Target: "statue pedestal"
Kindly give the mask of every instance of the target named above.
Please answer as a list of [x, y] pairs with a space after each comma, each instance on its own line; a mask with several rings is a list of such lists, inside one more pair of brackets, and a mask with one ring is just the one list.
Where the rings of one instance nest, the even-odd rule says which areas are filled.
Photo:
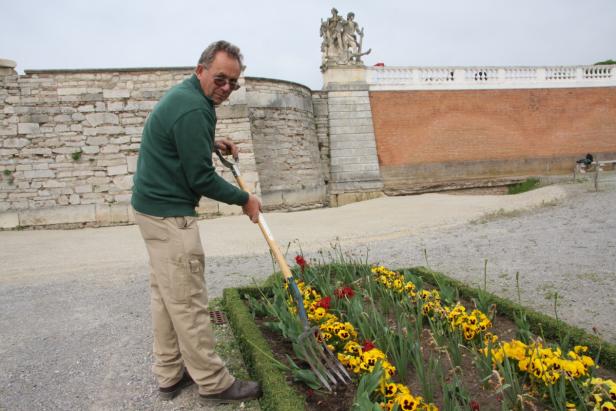
[[332, 88], [338, 88], [334, 84], [344, 87], [344, 85], [350, 85], [363, 84], [367, 90], [367, 71], [365, 66], [361, 65], [342, 65], [340, 66], [333, 66], [327, 67], [323, 73], [323, 90], [328, 90]]
[[383, 182], [380, 172], [373, 126], [369, 92], [366, 75], [367, 71], [365, 66], [336, 66], [327, 68], [323, 74], [324, 83], [323, 89], [327, 91], [330, 153], [330, 179], [328, 187], [329, 202], [331, 206], [339, 206], [348, 203], [381, 196], [383, 191]]

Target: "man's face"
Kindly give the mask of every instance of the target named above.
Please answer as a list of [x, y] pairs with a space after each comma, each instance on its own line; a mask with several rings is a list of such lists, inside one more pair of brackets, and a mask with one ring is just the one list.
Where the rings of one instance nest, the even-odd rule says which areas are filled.
[[199, 80], [202, 90], [207, 97], [211, 98], [215, 105], [220, 104], [228, 99], [236, 84], [241, 73], [241, 67], [239, 61], [232, 57], [223, 51], [218, 51], [213, 61], [207, 69], [200, 63], [196, 69], [196, 75]]

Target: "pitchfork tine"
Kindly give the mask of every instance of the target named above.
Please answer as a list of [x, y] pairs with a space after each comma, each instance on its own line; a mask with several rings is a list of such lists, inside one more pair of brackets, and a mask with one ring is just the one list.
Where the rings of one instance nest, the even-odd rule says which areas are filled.
[[350, 382], [350, 377], [347, 372], [342, 365], [326, 345], [325, 343], [322, 343], [320, 347], [320, 355], [323, 360], [327, 365], [327, 369], [332, 372], [338, 377], [339, 381], [345, 384], [348, 384], [347, 377]]
[[322, 348], [324, 348], [326, 360], [330, 366], [330, 370], [331, 368], [345, 385], [352, 381], [350, 376], [348, 372], [344, 366], [340, 362], [336, 357], [333, 352], [332, 353], [326, 345]]
[[[314, 360], [322, 367], [324, 372], [330, 379], [334, 385], [341, 383], [347, 384], [351, 379], [345, 368], [343, 366], [329, 349], [325, 342], [320, 342], [315, 336], [318, 331], [318, 327], [313, 327], [300, 335], [300, 340], [304, 340], [308, 339], [306, 342], [309, 347]], [[305, 360], [309, 363], [309, 358]]]
[[[331, 386], [328, 384], [327, 380], [323, 375], [320, 370], [318, 370], [315, 366], [313, 361], [309, 361], [307, 357], [308, 357], [305, 347], [301, 347], [303, 348], [303, 352], [302, 353], [304, 357], [304, 359], [308, 364], [313, 372], [318, 378], [325, 387], [331, 392], [332, 390]], [[334, 383], [335, 385], [335, 380]]]
[[[303, 340], [307, 343], [304, 345], [308, 347], [307, 351], [310, 351], [310, 355], [307, 355], [305, 359], [311, 367], [318, 368], [320, 373], [325, 374], [329, 379], [333, 385], [337, 385], [337, 381], [333, 375], [328, 371], [330, 371], [319, 359], [319, 357], [316, 351], [319, 350], [318, 343], [314, 337], [308, 336], [309, 340]], [[306, 331], [313, 332], [310, 329]]]

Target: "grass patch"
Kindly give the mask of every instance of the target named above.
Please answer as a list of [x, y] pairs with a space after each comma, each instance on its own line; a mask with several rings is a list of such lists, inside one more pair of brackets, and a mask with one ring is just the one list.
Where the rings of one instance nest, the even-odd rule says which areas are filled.
[[81, 159], [83, 152], [80, 148], [79, 150], [72, 153], [71, 156], [71, 157], [73, 161], [78, 161]]
[[532, 207], [519, 209], [509, 210], [508, 211], [502, 208], [496, 211], [490, 212], [485, 214], [480, 217], [470, 221], [470, 224], [485, 224], [489, 222], [501, 219], [519, 217], [530, 213], [545, 207], [554, 207], [562, 204], [562, 199], [553, 199], [551, 200], [543, 200], [540, 205], [537, 205]]
[[[592, 272], [588, 272], [590, 273], [585, 273], [577, 274], [575, 277], [579, 280], [591, 282], [599, 285], [605, 283], [604, 278], [605, 277], [600, 275], [600, 274]], [[613, 272], [610, 276], [609, 273], [606, 277], [609, 278], [612, 276], [616, 276]]]
[[539, 183], [539, 179], [535, 178], [529, 178], [524, 181], [519, 183], [508, 186], [508, 194], [512, 195], [513, 194], [517, 194], [529, 191], [538, 187]]
[[471, 224], [485, 224], [489, 222], [501, 219], [508, 218], [518, 217], [522, 215], [529, 210], [521, 209], [506, 211], [502, 208], [496, 211], [488, 213], [474, 220], [470, 221]]

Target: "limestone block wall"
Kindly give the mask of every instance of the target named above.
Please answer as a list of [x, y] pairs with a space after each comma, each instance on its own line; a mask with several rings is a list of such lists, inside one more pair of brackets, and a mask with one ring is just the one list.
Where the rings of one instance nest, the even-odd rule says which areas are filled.
[[316, 128], [311, 90], [299, 84], [288, 82], [251, 78], [246, 87], [246, 98], [252, 138], [264, 207], [268, 209], [282, 208], [287, 209], [311, 208], [325, 205], [326, 195]]
[[327, 103], [328, 107], [328, 130], [330, 149], [330, 169], [329, 200], [330, 204], [336, 206], [382, 195], [383, 186], [372, 120], [372, 110], [367, 85], [357, 85], [349, 87], [329, 85], [332, 89], [328, 91]]
[[23, 226], [86, 223], [93, 222], [104, 224], [132, 221], [128, 205], [143, 123], [147, 115], [167, 88], [178, 82], [190, 72], [185, 69], [148, 70], [30, 71], [23, 76], [4, 76], [2, 89], [8, 91], [8, 96], [2, 102], [2, 135], [0, 165], [4, 177], [0, 191], [0, 212], [4, 213], [4, 226]]
[[[29, 71], [19, 77], [13, 69], [0, 72], [0, 228], [13, 228], [21, 226], [74, 225], [92, 224], [103, 225], [132, 222], [132, 211], [129, 203], [143, 125], [148, 114], [166, 90], [191, 74], [193, 68], [182, 68], [37, 71]], [[315, 207], [323, 205], [324, 186], [320, 163], [310, 90], [296, 84], [267, 79], [240, 79], [243, 86], [229, 101], [217, 108], [217, 137], [230, 137], [240, 145], [242, 175], [252, 190], [263, 195], [267, 205], [273, 208]], [[197, 210], [203, 214], [216, 215], [242, 212], [240, 208], [204, 199]], [[218, 170], [229, 180], [234, 180], [230, 173], [219, 164]]]
[[329, 185], [330, 171], [330, 150], [329, 127], [328, 96], [327, 92], [323, 91], [313, 91], [312, 94], [314, 118], [321, 164], [321, 168], [325, 186]]

